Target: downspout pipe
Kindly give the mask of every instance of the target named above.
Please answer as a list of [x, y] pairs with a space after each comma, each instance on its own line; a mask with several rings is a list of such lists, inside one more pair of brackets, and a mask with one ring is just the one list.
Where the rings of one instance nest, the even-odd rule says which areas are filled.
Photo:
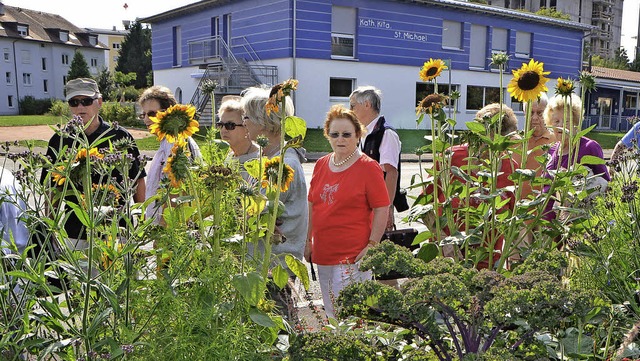
[[[292, 78], [297, 80], [297, 0], [293, 0], [293, 14], [292, 18], [293, 22], [292, 31], [293, 31], [292, 38]], [[295, 94], [293, 98], [294, 109], [296, 105], [296, 99]]]
[[18, 114], [20, 114], [20, 102], [19, 87], [18, 80], [17, 65], [17, 61], [15, 44], [18, 40], [19, 39], [15, 39], [12, 43], [13, 54], [14, 70], [15, 75], [14, 76], [15, 81], [16, 97], [16, 102], [18, 109]]

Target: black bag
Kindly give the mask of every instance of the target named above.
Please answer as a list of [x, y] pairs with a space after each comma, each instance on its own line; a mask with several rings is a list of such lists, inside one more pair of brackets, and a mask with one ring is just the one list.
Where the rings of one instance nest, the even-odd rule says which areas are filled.
[[397, 212], [402, 212], [407, 210], [410, 208], [408, 204], [406, 193], [406, 189], [396, 189], [396, 194], [394, 200], [394, 206]]
[[414, 239], [418, 233], [417, 229], [412, 228], [400, 229], [396, 229], [394, 224], [394, 230], [385, 232], [381, 240], [387, 239], [396, 244], [407, 248], [411, 250], [419, 249], [420, 245], [419, 244], [415, 245], [412, 245]]

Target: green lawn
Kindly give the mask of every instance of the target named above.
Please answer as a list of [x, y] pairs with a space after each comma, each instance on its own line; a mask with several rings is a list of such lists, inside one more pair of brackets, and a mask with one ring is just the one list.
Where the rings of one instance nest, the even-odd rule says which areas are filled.
[[[0, 126], [18, 126], [41, 125], [54, 125], [60, 123], [66, 122], [67, 118], [47, 115], [22, 115], [18, 116], [0, 116]], [[400, 129], [398, 133], [402, 142], [402, 153], [414, 153], [415, 149], [427, 144], [424, 136], [428, 134], [428, 130]], [[328, 142], [324, 137], [321, 129], [308, 129], [306, 138], [304, 142], [304, 146], [308, 152], [330, 152], [331, 149]], [[618, 140], [625, 134], [618, 132], [606, 132], [592, 131], [587, 136], [599, 142], [603, 149], [613, 149]], [[154, 137], [136, 140], [141, 150], [154, 150], [158, 149], [159, 143]], [[207, 130], [203, 128], [200, 134], [205, 134]], [[196, 137], [197, 141], [201, 143], [200, 139], [204, 137]]]
[[50, 125], [61, 124], [66, 122], [69, 120], [65, 117], [60, 117], [48, 115], [19, 115], [17, 116], [0, 116], [0, 127], [13, 126], [20, 126], [43, 125]]

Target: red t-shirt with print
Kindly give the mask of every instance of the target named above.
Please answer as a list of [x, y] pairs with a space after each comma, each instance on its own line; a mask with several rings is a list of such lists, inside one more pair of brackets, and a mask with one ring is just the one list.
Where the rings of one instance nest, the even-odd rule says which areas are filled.
[[387, 191], [381, 166], [374, 160], [365, 155], [361, 156], [353, 165], [341, 172], [333, 172], [329, 167], [330, 154], [318, 160], [315, 165], [309, 191], [308, 198], [312, 208], [312, 233], [313, 239], [312, 262], [322, 265], [335, 265], [343, 263], [353, 263], [355, 258], [367, 244], [369, 239], [374, 208], [389, 206], [390, 202]]

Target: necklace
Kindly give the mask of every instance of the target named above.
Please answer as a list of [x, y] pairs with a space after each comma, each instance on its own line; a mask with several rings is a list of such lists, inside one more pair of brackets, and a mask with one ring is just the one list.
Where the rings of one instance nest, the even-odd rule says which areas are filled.
[[351, 159], [358, 151], [358, 147], [356, 147], [352, 153], [346, 158], [343, 160], [339, 162], [335, 162], [335, 151], [334, 154], [332, 156], [332, 162], [334, 166], [338, 167], [343, 165]]

